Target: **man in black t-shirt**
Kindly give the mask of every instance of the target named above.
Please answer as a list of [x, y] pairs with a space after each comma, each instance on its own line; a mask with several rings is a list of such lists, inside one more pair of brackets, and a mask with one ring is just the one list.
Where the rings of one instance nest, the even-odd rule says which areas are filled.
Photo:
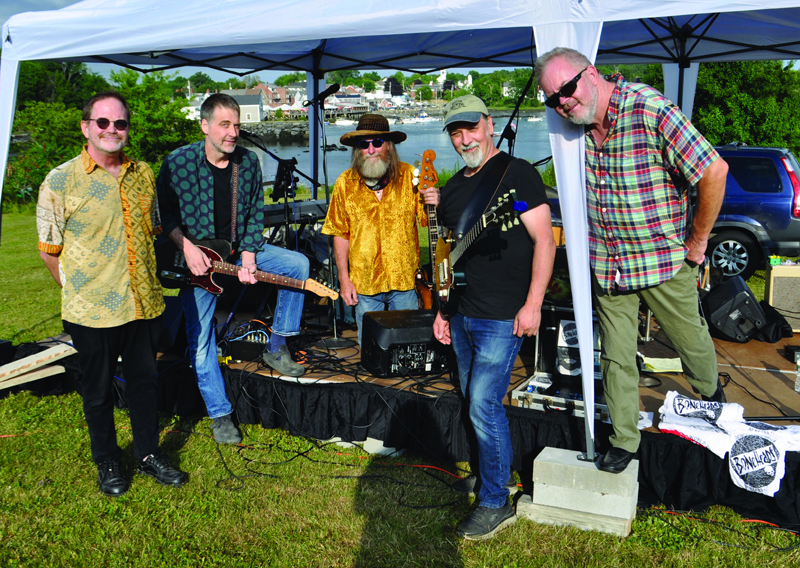
[[521, 212], [520, 223], [503, 232], [497, 226], [485, 228], [461, 257], [466, 285], [458, 290], [458, 312], [450, 318], [438, 312], [434, 325], [434, 334], [439, 341], [453, 346], [458, 364], [460, 385], [477, 440], [480, 489], [478, 493], [479, 505], [457, 528], [457, 535], [474, 540], [487, 539], [516, 520], [506, 483], [509, 478], [513, 453], [507, 419], [503, 402], [508, 390], [510, 375], [524, 336], [536, 335], [540, 324], [542, 301], [551, 276], [555, 252], [555, 244], [544, 186], [536, 169], [525, 161], [512, 158], [495, 148], [492, 141], [493, 124], [485, 105], [478, 97], [467, 95], [453, 100], [445, 106], [445, 125], [455, 149], [467, 164], [442, 188], [438, 212], [440, 223], [449, 228], [467, 232], [475, 222], [464, 222], [496, 205], [499, 198], [514, 188]]

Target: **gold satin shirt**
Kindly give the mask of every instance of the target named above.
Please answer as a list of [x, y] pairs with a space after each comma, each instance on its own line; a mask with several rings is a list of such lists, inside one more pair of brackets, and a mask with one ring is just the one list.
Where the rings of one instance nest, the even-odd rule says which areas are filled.
[[59, 255], [59, 269], [62, 285], [62, 319], [91, 328], [115, 327], [137, 319], [154, 319], [164, 311], [162, 288], [157, 278], [153, 236], [160, 231], [160, 222], [155, 195], [155, 179], [149, 166], [143, 162], [135, 162], [124, 156], [118, 179], [97, 164], [88, 153], [85, 146], [81, 155], [57, 167], [49, 173], [40, 188], [37, 212], [38, 247], [41, 251]]
[[391, 291], [406, 291], [414, 288], [414, 274], [419, 265], [419, 248], [417, 222], [422, 226], [427, 226], [427, 216], [424, 202], [417, 188], [412, 183], [414, 166], [401, 162], [398, 177], [385, 187], [380, 201], [366, 185], [357, 171], [351, 168], [343, 173], [336, 181], [322, 232], [329, 235], [342, 237], [350, 241], [349, 256], [349, 275], [359, 294], [370, 295]]

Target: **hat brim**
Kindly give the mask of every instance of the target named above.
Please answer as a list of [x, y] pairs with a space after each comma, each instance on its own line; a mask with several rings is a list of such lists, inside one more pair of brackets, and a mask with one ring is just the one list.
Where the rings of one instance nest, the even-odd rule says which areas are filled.
[[341, 136], [340, 141], [341, 144], [353, 147], [359, 139], [368, 138], [379, 138], [390, 141], [396, 144], [400, 143], [406, 140], [407, 136], [404, 132], [396, 131], [379, 131], [357, 130], [356, 131], [348, 132]]
[[463, 112], [449, 117], [445, 120], [445, 124], [443, 130], [447, 130], [447, 127], [452, 124], [458, 122], [462, 122], [472, 124], [477, 124], [484, 115], [480, 112]]

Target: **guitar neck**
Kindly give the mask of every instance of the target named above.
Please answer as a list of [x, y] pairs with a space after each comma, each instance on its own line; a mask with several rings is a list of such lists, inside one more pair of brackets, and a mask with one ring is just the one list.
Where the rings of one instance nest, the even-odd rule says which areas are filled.
[[[300, 289], [305, 289], [305, 281], [284, 276], [265, 272], [256, 270], [254, 277], [259, 281]], [[219, 261], [213, 261], [213, 272], [234, 276], [237, 276], [241, 266]]]
[[431, 262], [434, 263], [436, 256], [436, 244], [439, 238], [438, 222], [436, 210], [436, 206], [428, 204], [430, 205], [426, 205], [428, 222], [429, 244], [429, 249]]

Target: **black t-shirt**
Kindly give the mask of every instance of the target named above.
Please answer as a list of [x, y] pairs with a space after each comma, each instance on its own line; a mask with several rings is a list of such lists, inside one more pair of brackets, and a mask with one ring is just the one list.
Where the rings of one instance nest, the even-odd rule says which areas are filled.
[[214, 179], [214, 208], [215, 238], [220, 239], [231, 240], [232, 198], [232, 160], [229, 159], [226, 168], [219, 168], [207, 162], [207, 164], [213, 175]]
[[[456, 267], [463, 267], [467, 285], [457, 288], [459, 313], [467, 317], [497, 320], [513, 319], [526, 300], [531, 280], [533, 253], [533, 243], [521, 221], [504, 233], [499, 226], [487, 226], [464, 253]], [[463, 169], [454, 175], [441, 191], [441, 202], [438, 209], [439, 223], [449, 228], [455, 227], [476, 189], [497, 158], [496, 155], [484, 165], [478, 173], [471, 177], [466, 177]], [[497, 199], [513, 188], [516, 192], [516, 200], [527, 204], [527, 211], [547, 202], [544, 185], [538, 172], [532, 165], [522, 159], [512, 159], [507, 172], [490, 206], [497, 206]], [[492, 180], [492, 189], [497, 186], [498, 180]]]

